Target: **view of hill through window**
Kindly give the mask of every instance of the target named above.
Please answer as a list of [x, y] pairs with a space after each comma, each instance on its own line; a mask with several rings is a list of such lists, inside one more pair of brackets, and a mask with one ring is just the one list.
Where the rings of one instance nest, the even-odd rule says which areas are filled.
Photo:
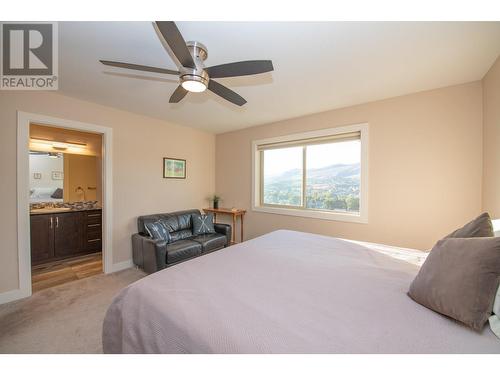
[[359, 212], [360, 180], [360, 140], [347, 141], [325, 144], [304, 146], [306, 154], [305, 202], [303, 202], [302, 192], [303, 170], [303, 147], [294, 147], [264, 151], [264, 167], [263, 200], [264, 204], [288, 206], [302, 206], [308, 209], [341, 211], [346, 212]]

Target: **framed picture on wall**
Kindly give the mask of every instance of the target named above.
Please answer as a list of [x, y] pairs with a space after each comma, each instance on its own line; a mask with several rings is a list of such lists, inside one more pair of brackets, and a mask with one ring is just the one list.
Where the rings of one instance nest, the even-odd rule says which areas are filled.
[[52, 171], [52, 180], [63, 180], [64, 178], [64, 173], [61, 171]]
[[163, 158], [163, 178], [184, 179], [186, 178], [186, 160], [182, 159], [168, 158]]

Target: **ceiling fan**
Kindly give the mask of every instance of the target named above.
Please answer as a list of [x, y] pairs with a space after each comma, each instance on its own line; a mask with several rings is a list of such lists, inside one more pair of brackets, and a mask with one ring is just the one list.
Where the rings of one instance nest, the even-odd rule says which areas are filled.
[[178, 67], [179, 71], [115, 61], [99, 60], [106, 65], [135, 70], [177, 75], [180, 77], [180, 84], [170, 97], [169, 103], [177, 103], [185, 97], [188, 92], [202, 92], [207, 89], [232, 103], [241, 106], [247, 103], [245, 99], [225, 86], [213, 80], [213, 78], [220, 78], [250, 75], [273, 71], [272, 60], [255, 60], [235, 62], [208, 67], [204, 67], [204, 61], [208, 55], [207, 48], [201, 43], [194, 41], [185, 42], [175, 23], [171, 21], [155, 21], [153, 25], [163, 45], [168, 51], [170, 50], [178, 61], [174, 61]]

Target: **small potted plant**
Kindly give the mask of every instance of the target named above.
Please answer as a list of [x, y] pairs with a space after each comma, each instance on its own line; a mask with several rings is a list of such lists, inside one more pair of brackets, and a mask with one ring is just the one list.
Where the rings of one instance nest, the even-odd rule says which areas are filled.
[[222, 199], [217, 195], [213, 195], [211, 198], [211, 199], [213, 203], [213, 207], [214, 209], [218, 209], [219, 207], [219, 201]]

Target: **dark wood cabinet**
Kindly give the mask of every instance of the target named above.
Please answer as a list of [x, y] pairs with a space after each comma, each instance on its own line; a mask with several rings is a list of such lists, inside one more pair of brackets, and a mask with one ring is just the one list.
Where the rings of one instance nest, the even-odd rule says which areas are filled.
[[94, 210], [90, 211], [84, 211], [84, 226], [85, 230], [84, 237], [84, 242], [85, 246], [89, 252], [101, 251], [102, 247], [102, 214], [101, 210]]
[[73, 213], [66, 213], [53, 215], [54, 219], [54, 257], [59, 258], [70, 256], [84, 252], [83, 236], [82, 213], [80, 212]]
[[36, 264], [46, 262], [54, 257], [54, 240], [53, 219], [52, 215], [31, 215], [31, 254], [32, 264]]
[[32, 265], [35, 265], [55, 260], [97, 252], [102, 250], [102, 215], [101, 210], [91, 210], [89, 211], [83, 211], [43, 214], [35, 214], [31, 215], [31, 255]]

